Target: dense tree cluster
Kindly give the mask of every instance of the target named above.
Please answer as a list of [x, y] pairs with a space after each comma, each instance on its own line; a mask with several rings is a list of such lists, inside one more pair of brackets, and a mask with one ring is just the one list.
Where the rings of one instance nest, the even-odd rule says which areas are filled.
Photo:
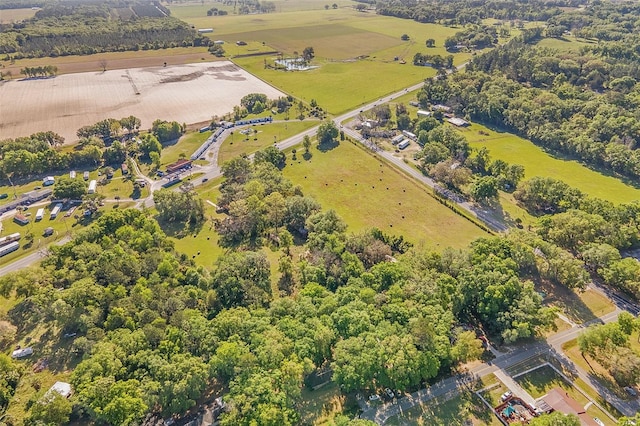
[[583, 354], [587, 354], [596, 360], [607, 369], [620, 386], [634, 386], [640, 383], [640, 353], [630, 348], [629, 339], [632, 332], [640, 330], [640, 321], [627, 312], [622, 312], [619, 316], [617, 322], [592, 326], [579, 336], [578, 341], [579, 348]]
[[[326, 211], [283, 178], [268, 152], [254, 164], [241, 157], [225, 164], [220, 203], [229, 210], [228, 224], [220, 224], [222, 244], [236, 240], [236, 248], [219, 257], [211, 271], [195, 267], [186, 256], [175, 253], [171, 242], [147, 213], [134, 210], [111, 210], [65, 245], [51, 247], [52, 254], [39, 266], [0, 278], [0, 294], [19, 298], [7, 316], [21, 335], [40, 323], [59, 333], [77, 333], [71, 348], [61, 347], [65, 358], [82, 357], [71, 378], [76, 402], [94, 419], [113, 424], [135, 424], [148, 412], [180, 415], [206, 393], [224, 386], [231, 411], [222, 417], [222, 425], [278, 424], [290, 425], [299, 423], [298, 404], [305, 379], [314, 369], [332, 367], [334, 381], [347, 391], [383, 387], [410, 390], [483, 353], [479, 339], [461, 324], [473, 323], [507, 342], [528, 337], [553, 323], [554, 310], [543, 307], [530, 279], [546, 268], [534, 253], [534, 247], [549, 248], [528, 234], [479, 239], [468, 250], [436, 252], [413, 249], [403, 238], [387, 235], [376, 229], [348, 235], [346, 225], [334, 211]], [[275, 279], [267, 255], [258, 250], [261, 242], [269, 239], [282, 249]], [[297, 233], [303, 245], [293, 257], [291, 233]], [[34, 404], [33, 419], [45, 414]], [[225, 229], [238, 226], [235, 238]], [[65, 406], [50, 415], [65, 414]]]
[[[600, 42], [579, 52], [562, 52], [533, 45], [542, 35], [542, 29], [529, 30], [505, 45], [473, 59], [466, 72], [443, 79], [428, 81], [420, 98], [424, 102], [445, 103], [460, 113], [478, 121], [500, 126], [530, 139], [539, 145], [577, 157], [596, 168], [604, 168], [633, 179], [640, 177], [640, 153], [637, 142], [640, 135], [638, 94], [640, 89], [639, 56], [628, 51], [629, 46], [636, 46], [639, 30], [637, 5], [629, 8], [608, 4], [595, 5], [577, 13], [565, 14], [556, 17], [557, 24], [578, 32], [594, 23], [593, 34]], [[612, 23], [612, 16], [622, 22]]]
[[89, 54], [112, 51], [157, 49], [162, 48], [201, 45], [209, 45], [210, 39], [200, 36], [187, 24], [168, 15], [169, 11], [158, 3], [151, 5], [141, 2], [130, 6], [114, 1], [88, 4], [76, 3], [45, 3], [34, 17], [18, 23], [2, 25], [0, 35], [0, 53], [10, 55], [14, 58], [56, 56], [79, 54]]
[[186, 130], [186, 126], [184, 124], [182, 125], [175, 121], [170, 122], [163, 120], [157, 119], [152, 123], [152, 127], [151, 131], [155, 136], [159, 142], [163, 143], [178, 139]]
[[524, 182], [514, 194], [515, 198], [533, 214], [543, 214], [536, 227], [536, 232], [546, 241], [570, 251], [580, 257], [589, 271], [593, 273], [607, 284], [624, 291], [637, 300], [640, 300], [640, 263], [632, 258], [622, 258], [619, 250], [637, 246], [639, 242], [640, 222], [640, 202], [635, 202], [616, 205], [607, 201], [590, 197], [560, 181], [549, 178], [536, 177]]
[[498, 33], [494, 25], [471, 25], [458, 32], [453, 36], [447, 38], [444, 43], [445, 48], [449, 49], [449, 50], [458, 46], [464, 46], [468, 48], [481, 49], [491, 47], [498, 41]]
[[93, 145], [89, 145], [77, 150], [63, 152], [57, 149], [64, 141], [63, 137], [52, 132], [40, 132], [30, 136], [0, 141], [0, 178], [5, 179], [15, 177], [21, 177], [74, 167], [95, 166], [101, 161], [102, 155], [101, 149]]
[[419, 66], [430, 66], [437, 69], [444, 68], [449, 69], [453, 67], [453, 63], [454, 57], [450, 55], [443, 57], [440, 55], [436, 55], [422, 54], [418, 52], [414, 56], [413, 60], [413, 64]]
[[409, 0], [384, 0], [375, 2], [377, 14], [386, 15], [415, 20], [421, 22], [441, 23], [447, 25], [479, 24], [483, 19], [492, 18], [510, 21], [518, 20], [544, 21], [563, 12], [560, 7], [571, 6], [575, 7], [586, 2], [579, 0], [566, 0], [550, 1], [540, 0], [525, 2], [492, 0], [484, 2], [477, 2], [466, 0], [447, 1], [443, 0], [417, 1]]

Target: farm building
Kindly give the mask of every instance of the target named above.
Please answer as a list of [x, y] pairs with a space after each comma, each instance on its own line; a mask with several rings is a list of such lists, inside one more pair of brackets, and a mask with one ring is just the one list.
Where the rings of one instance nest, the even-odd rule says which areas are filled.
[[407, 139], [406, 139], [398, 144], [398, 149], [402, 150], [406, 148], [410, 145], [410, 141]]
[[417, 113], [418, 118], [423, 118], [431, 116], [433, 114], [429, 111], [423, 110], [418, 110]]
[[55, 182], [55, 181], [54, 177], [50, 176], [48, 176], [43, 179], [43, 186], [49, 186], [54, 184]]
[[438, 111], [442, 111], [448, 113], [452, 111], [452, 108], [448, 106], [440, 104], [436, 104], [432, 106], [432, 109]]
[[467, 127], [471, 124], [469, 122], [463, 119], [455, 117], [451, 117], [451, 118], [446, 119], [446, 121], [453, 125], [457, 127]]
[[20, 213], [19, 213], [14, 216], [13, 220], [20, 225], [27, 225], [29, 222], [30, 221], [28, 217]]
[[179, 160], [172, 164], [168, 165], [166, 169], [167, 173], [174, 173], [181, 170], [188, 168], [190, 168], [192, 164], [192, 160], [180, 159]]
[[15, 359], [17, 359], [32, 355], [33, 354], [33, 350], [30, 346], [25, 348], [17, 349], [13, 351], [11, 357]]
[[72, 392], [71, 386], [69, 383], [63, 382], [57, 381], [59, 382], [55, 382], [53, 386], [49, 389], [45, 395], [48, 395], [52, 393], [52, 392], [56, 392], [65, 398], [69, 398], [71, 396]]
[[97, 181], [95, 180], [91, 180], [88, 187], [88, 193], [91, 194], [95, 193], [97, 188]]

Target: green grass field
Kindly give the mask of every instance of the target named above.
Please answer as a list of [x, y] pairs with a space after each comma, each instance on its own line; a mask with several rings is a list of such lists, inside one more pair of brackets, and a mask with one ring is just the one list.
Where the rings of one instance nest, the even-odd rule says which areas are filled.
[[[276, 123], [261, 125], [244, 126], [235, 130], [233, 135], [229, 137], [222, 143], [218, 156], [218, 164], [222, 164], [231, 159], [246, 154], [248, 155], [302, 132], [321, 123], [319, 121], [311, 120], [300, 121], [296, 119], [283, 123]], [[256, 133], [246, 135], [239, 132], [240, 131], [251, 129]]]
[[[552, 368], [545, 366], [519, 377], [515, 379], [518, 384], [534, 398], [539, 398], [543, 396], [552, 389], [559, 388], [565, 392], [582, 406], [586, 406], [590, 401], [573, 386], [555, 372]], [[586, 411], [589, 416], [601, 419], [605, 425], [612, 426], [617, 423], [612, 421], [604, 412], [594, 405], [590, 405]]]
[[163, 146], [161, 154], [161, 165], [165, 167], [170, 164], [175, 162], [183, 155], [187, 160], [194, 153], [211, 134], [211, 131], [201, 133], [197, 132], [188, 133], [179, 138], [177, 142], [172, 144]]
[[[373, 12], [358, 12], [351, 8], [343, 8], [326, 10], [322, 8], [312, 13], [306, 10], [278, 13], [254, 15], [233, 15], [218, 17], [204, 17], [201, 11], [194, 6], [190, 9], [181, 10], [177, 16], [198, 28], [214, 28], [211, 38], [224, 40], [227, 53], [239, 66], [284, 91], [307, 102], [314, 99], [330, 113], [337, 114], [435, 75], [435, 70], [428, 67], [417, 67], [410, 64], [416, 52], [444, 55], [448, 54], [443, 46], [444, 40], [461, 29], [432, 24], [423, 24], [410, 20], [377, 15]], [[312, 63], [320, 68], [302, 72], [285, 72], [266, 68], [265, 63], [272, 64], [275, 57], [261, 56], [240, 58], [236, 56], [263, 50], [276, 50], [293, 57], [294, 52], [301, 53], [305, 47], [313, 47], [316, 57]], [[455, 65], [462, 64], [472, 56], [468, 53], [455, 54]], [[437, 47], [429, 49], [424, 45], [427, 38], [435, 38]], [[246, 41], [248, 46], [235, 46], [237, 40]], [[410, 41], [403, 41], [399, 38], [404, 34], [409, 35]], [[399, 59], [404, 59], [407, 63], [402, 65]]]
[[502, 424], [482, 402], [474, 393], [467, 392], [447, 399], [442, 397], [414, 407], [397, 416], [391, 418], [384, 424], [392, 426], [419, 425], [429, 426], [432, 425], [465, 425], [469, 424], [478, 425], [493, 425], [498, 426]]
[[486, 234], [471, 222], [457, 215], [434, 199], [429, 193], [429, 189], [410, 180], [403, 174], [352, 143], [344, 141], [335, 148], [325, 152], [319, 151], [315, 145], [311, 148], [312, 158], [308, 161], [304, 160], [299, 149], [297, 160], [293, 161], [291, 153], [287, 153], [287, 164], [283, 171], [284, 175], [294, 183], [302, 186], [304, 193], [317, 199], [325, 209], [334, 209], [348, 223], [350, 232], [357, 232], [370, 227], [377, 227], [389, 234], [402, 235], [415, 244], [423, 244], [436, 249], [442, 249], [449, 246], [459, 248], [464, 247], [471, 241]]
[[[466, 137], [473, 148], [487, 147], [493, 159], [501, 159], [509, 163], [520, 164], [525, 167], [525, 179], [537, 176], [550, 177], [561, 180], [591, 196], [601, 198], [616, 203], [624, 203], [640, 199], [640, 190], [624, 183], [612, 176], [608, 176], [588, 168], [577, 161], [557, 158], [527, 140], [506, 132], [497, 132], [479, 124], [475, 124], [459, 131]], [[487, 133], [483, 135], [480, 131]]]
[[577, 52], [583, 47], [592, 47], [597, 44], [597, 41], [593, 41], [586, 39], [578, 38], [571, 36], [568, 36], [560, 38], [544, 38], [537, 43], [537, 46], [555, 49], [562, 51], [572, 51]]

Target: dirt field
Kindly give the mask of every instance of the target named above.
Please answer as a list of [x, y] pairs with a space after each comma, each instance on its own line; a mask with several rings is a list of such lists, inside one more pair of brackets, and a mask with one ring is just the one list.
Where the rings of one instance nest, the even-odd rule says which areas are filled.
[[134, 115], [141, 119], [143, 129], [149, 128], [154, 119], [175, 120], [181, 123], [196, 123], [208, 120], [214, 115], [223, 115], [239, 104], [242, 97], [249, 93], [264, 93], [270, 98], [276, 98], [284, 94], [228, 62], [208, 62], [184, 65], [116, 70], [62, 75], [48, 79], [14, 80], [0, 84], [0, 138], [26, 136], [38, 131], [52, 130], [62, 135], [69, 142], [76, 140], [75, 132], [82, 126], [89, 125], [106, 118], [119, 118]]

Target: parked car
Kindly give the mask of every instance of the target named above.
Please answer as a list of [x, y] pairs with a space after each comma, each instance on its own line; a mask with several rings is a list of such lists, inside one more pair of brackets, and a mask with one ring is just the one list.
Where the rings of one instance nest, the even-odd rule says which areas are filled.
[[639, 394], [638, 393], [633, 387], [626, 386], [628, 387], [624, 387], [624, 390], [630, 395], [634, 397], [635, 397]]
[[511, 391], [507, 391], [501, 395], [501, 401], [503, 401], [503, 402], [510, 398], [512, 396], [512, 392]]
[[600, 426], [605, 426], [605, 425], [599, 418], [595, 417], [592, 419]]
[[4, 199], [8, 198], [8, 194], [7, 193], [3, 193], [1, 194], [0, 195], [0, 199]]
[[368, 397], [369, 401], [378, 401], [380, 400], [380, 396], [376, 394], [373, 394]]
[[393, 391], [389, 388], [385, 388], [385, 393], [389, 398], [393, 399], [395, 396]]

